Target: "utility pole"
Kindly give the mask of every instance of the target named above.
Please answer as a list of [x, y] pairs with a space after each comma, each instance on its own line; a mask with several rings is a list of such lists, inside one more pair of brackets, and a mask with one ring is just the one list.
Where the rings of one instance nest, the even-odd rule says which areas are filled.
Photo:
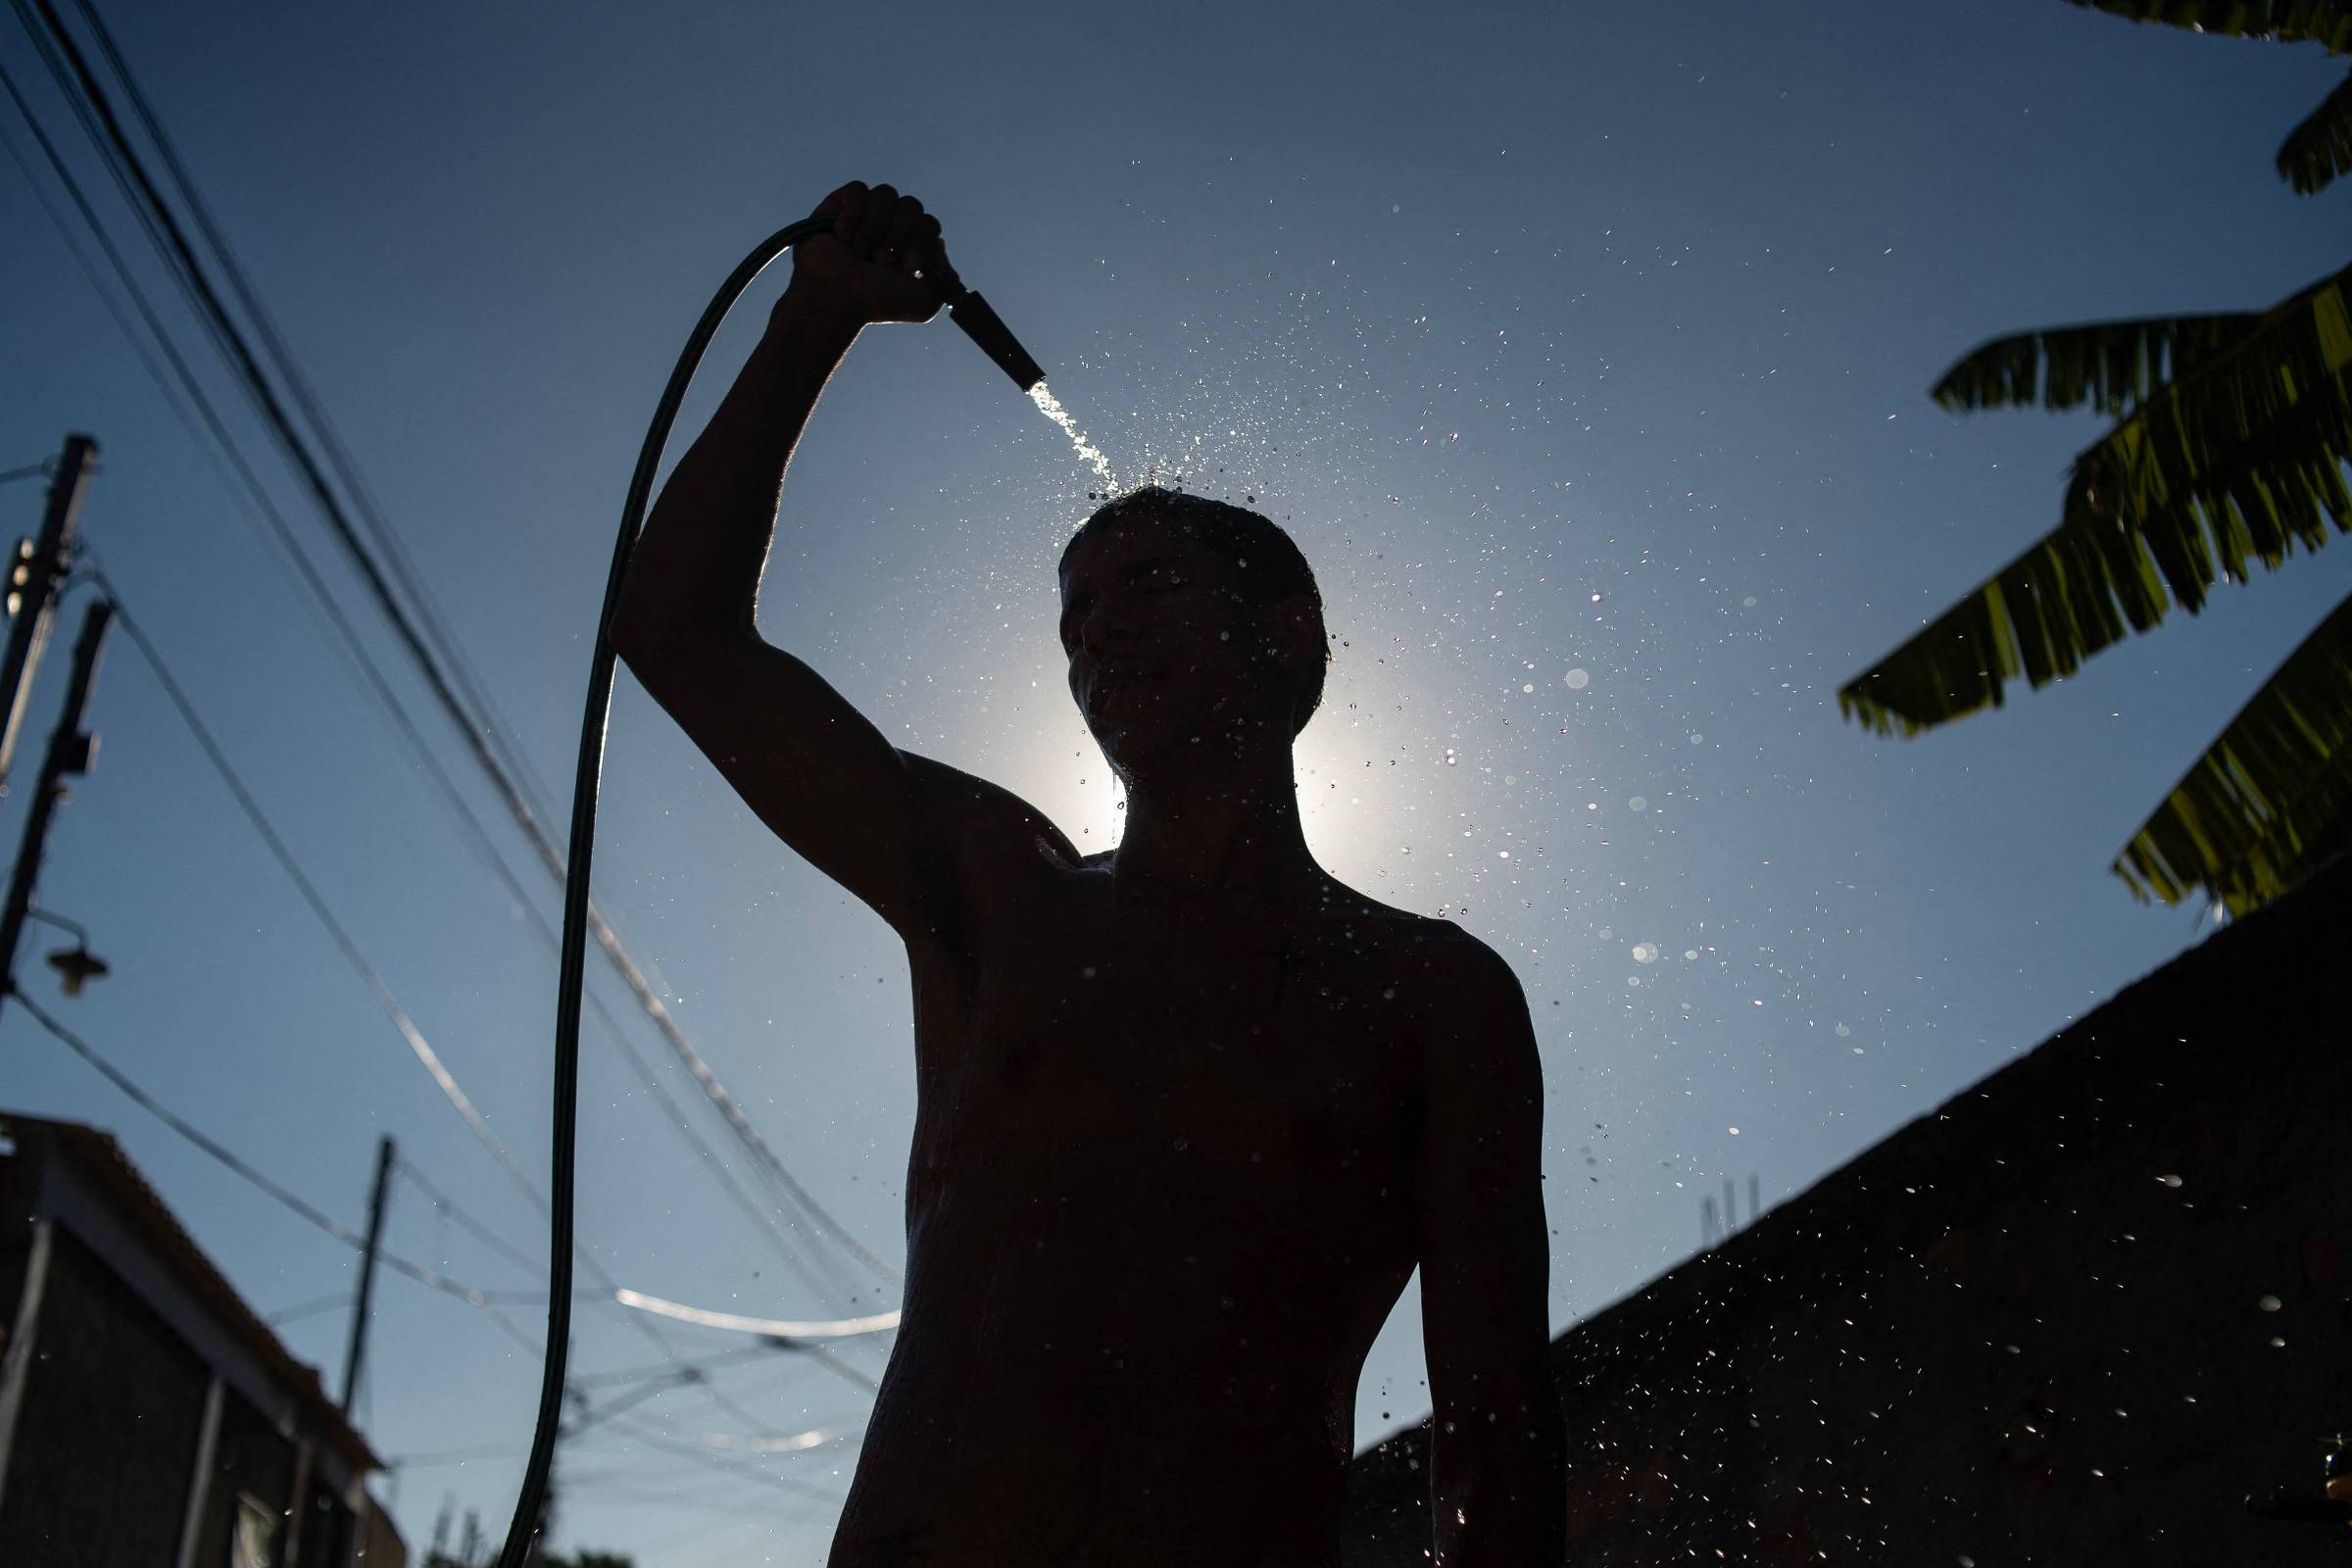
[[379, 1141], [379, 1152], [371, 1194], [361, 1273], [349, 1340], [342, 1387], [341, 1407], [347, 1418], [350, 1414], [362, 1362], [390, 1172], [395, 1153], [394, 1140], [386, 1134]]
[[97, 445], [91, 436], [76, 434], [68, 436], [49, 489], [39, 535], [33, 539], [20, 539], [10, 563], [6, 605], [11, 620], [4, 656], [0, 656], [0, 789], [4, 789], [26, 699], [53, 625], [57, 588], [62, 580]]
[[24, 836], [8, 887], [4, 912], [0, 912], [0, 998], [15, 987], [15, 957], [40, 867], [46, 836], [57, 805], [66, 795], [65, 776], [87, 772], [96, 756], [97, 738], [81, 728], [100, 654], [113, 613], [113, 604], [100, 597], [89, 604], [76, 641], [74, 667], [66, 704], [41, 767], [34, 796], [28, 808]]

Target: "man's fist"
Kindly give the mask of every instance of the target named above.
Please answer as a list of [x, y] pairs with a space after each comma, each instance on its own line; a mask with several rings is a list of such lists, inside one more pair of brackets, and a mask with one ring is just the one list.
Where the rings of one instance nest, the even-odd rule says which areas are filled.
[[794, 247], [794, 271], [790, 291], [808, 305], [863, 324], [890, 321], [926, 322], [942, 304], [939, 283], [954, 276], [946, 257], [939, 223], [914, 197], [900, 194], [893, 186], [851, 181], [828, 195], [814, 213], [835, 218], [832, 233], [808, 236]]

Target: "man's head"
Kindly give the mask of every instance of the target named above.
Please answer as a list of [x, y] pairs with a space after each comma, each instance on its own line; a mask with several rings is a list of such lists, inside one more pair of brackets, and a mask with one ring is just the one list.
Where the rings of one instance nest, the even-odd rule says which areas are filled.
[[1321, 600], [1311, 569], [1290, 537], [1270, 519], [1241, 507], [1151, 486], [1123, 495], [1096, 512], [1066, 545], [1060, 561], [1061, 635], [1073, 697], [1113, 764], [1125, 771], [1166, 748], [1212, 744], [1213, 738], [1271, 728], [1287, 746], [1319, 706], [1329, 655]]

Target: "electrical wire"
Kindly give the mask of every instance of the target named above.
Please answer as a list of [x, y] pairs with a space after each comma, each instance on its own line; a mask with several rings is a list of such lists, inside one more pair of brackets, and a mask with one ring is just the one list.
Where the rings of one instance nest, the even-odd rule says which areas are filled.
[[416, 1188], [437, 1210], [508, 1259], [534, 1273], [544, 1270], [544, 1263], [507, 1242], [445, 1194], [425, 1176], [421, 1168], [404, 1156], [395, 1156], [395, 1171]]
[[348, 1290], [318, 1298], [262, 1315], [263, 1321], [274, 1329], [333, 1309], [351, 1307], [354, 1295]]
[[497, 1446], [483, 1446], [470, 1448], [444, 1450], [386, 1458], [383, 1462], [387, 1470], [424, 1468], [456, 1463], [460, 1464], [478, 1459], [500, 1459], [521, 1457], [520, 1451]]
[[[240, 488], [248, 505], [238, 512], [297, 590], [297, 599], [361, 684], [374, 695], [479, 844], [495, 857], [486, 832], [417, 730], [323, 578], [246, 458], [73, 172], [5, 68], [0, 68], [0, 82], [115, 274], [145, 327], [146, 336], [134, 329], [12, 141], [0, 137], [33, 188], [37, 200], [161, 396], [234, 501]], [[500, 858], [493, 868], [527, 906], [515, 878]], [[150, 337], [172, 370], [168, 378], [147, 346]], [[116, 176], [126, 202], [131, 200], [125, 182]], [[51, 64], [64, 91], [63, 69]], [[20, 23], [31, 27], [20, 5]]]
[[[368, 1250], [364, 1234], [340, 1223], [169, 1108], [12, 982], [5, 991], [42, 1027], [136, 1103], [204, 1153], [316, 1228], [359, 1252]], [[378, 1246], [376, 1256], [382, 1263], [410, 1279], [477, 1307], [493, 1308], [502, 1303], [534, 1303], [546, 1300], [544, 1291], [480, 1290]]]
[[[196, 412], [193, 416], [110, 294], [12, 141], [6, 144], [43, 208], [160, 393], [202, 450], [214, 451], [216, 468], [226, 484], [230, 473], [220, 466], [223, 456], [254, 507], [247, 519], [267, 525], [262, 539], [278, 547], [281, 566], [290, 566], [304, 601], [362, 684], [375, 697], [467, 831], [469, 841], [553, 953], [559, 940], [409, 714], [304, 549], [248, 464], [89, 202], [14, 81], [0, 67], [0, 81], [97, 243]], [[690, 1123], [599, 996], [589, 994], [598, 1020], [632, 1071], [660, 1104], [670, 1127], [689, 1143], [734, 1204], [760, 1229], [787, 1267], [822, 1297], [829, 1288], [848, 1294], [848, 1288], [828, 1266], [832, 1284], [820, 1283], [764, 1207], [748, 1195]], [[67, 88], [61, 69], [51, 61], [61, 91]], [[707, 1086], [722, 1097], [724, 1088], [709, 1077]], [[19, 0], [20, 21], [31, 31]], [[126, 203], [133, 199], [119, 174]]]
[[117, 618], [234, 800], [314, 914], [448, 1100], [494, 1157], [534, 1196], [537, 1189], [463, 1089], [303, 868], [219, 745], [136, 618], [125, 610], [121, 594], [103, 571], [92, 571], [94, 579], [115, 609]]
[[548, 815], [544, 788], [524, 754], [505, 746], [501, 730], [508, 727], [449, 626], [445, 615], [396, 530], [391, 527], [365, 477], [196, 185], [99, 12], [89, 0], [76, 0], [76, 7], [171, 179], [261, 340], [265, 356], [274, 366], [322, 449], [361, 520], [389, 564], [394, 577], [408, 595], [427, 635], [473, 708], [481, 730], [521, 783], [542, 816]]
[[641, 1417], [621, 1416], [612, 1421], [609, 1431], [626, 1435], [631, 1442], [693, 1460], [712, 1469], [806, 1497], [837, 1504], [844, 1500], [840, 1494], [786, 1477], [756, 1469], [647, 1427]]
[[[192, 245], [130, 142], [102, 85], [50, 0], [32, 0], [81, 89], [74, 107], [94, 111], [99, 125], [92, 138], [114, 151], [108, 167], [137, 188], [137, 207], [151, 233], [256, 405], [257, 410], [436, 698], [551, 874], [564, 882], [566, 862], [488, 743], [365, 545], [195, 255]], [[608, 959], [720, 1113], [785, 1194], [855, 1258], [888, 1283], [902, 1283], [900, 1274], [824, 1208], [782, 1161], [678, 1027], [661, 999], [598, 909], [590, 905], [583, 915]], [[13, 0], [22, 20], [27, 0]]]
[[[135, 616], [125, 611], [119, 591], [103, 571], [92, 567], [90, 574], [115, 608], [117, 619], [253, 826], [345, 954], [384, 1002], [397, 1008], [389, 989], [335, 916], [235, 769]], [[501, 1160], [513, 1180], [543, 1214], [550, 1213], [548, 1200], [510, 1154]], [[667, 1359], [678, 1361], [677, 1348], [639, 1314], [630, 1313], [627, 1321]], [[604, 1301], [617, 1299], [620, 1287], [582, 1247], [581, 1254]], [[838, 1377], [870, 1392], [873, 1381], [837, 1357], [819, 1356]], [[564, 1316], [568, 1327], [570, 1281], [569, 1254], [565, 1254], [549, 1290], [566, 1292]], [[713, 1404], [735, 1418], [758, 1422], [714, 1388], [706, 1392]], [[462, 1110], [472, 1104], [444, 1067], [434, 1074]], [[490, 1138], [496, 1153], [504, 1149], [476, 1110], [468, 1122]], [[564, 1233], [568, 1244], [573, 1241], [568, 1226]], [[427, 1065], [439, 1066], [437, 1055]]]
[[[672, 1375], [680, 1369], [672, 1364], [659, 1367], [619, 1368], [599, 1373], [574, 1375], [568, 1380], [575, 1390], [621, 1386]], [[777, 1353], [773, 1348], [762, 1345], [745, 1347], [688, 1363], [700, 1372], [748, 1360], [766, 1357]]]
[[[179, 265], [180, 282], [191, 290], [269, 424], [443, 707], [449, 712], [553, 873], [566, 876], [565, 924], [561, 956], [561, 993], [557, 1067], [556, 1190], [548, 1204], [551, 1226], [561, 1243], [551, 1257], [550, 1332], [540, 1418], [523, 1493], [523, 1502], [533, 1513], [544, 1488], [563, 1393], [563, 1366], [569, 1324], [573, 1156], [579, 1014], [585, 987], [581, 966], [586, 932], [594, 927], [600, 944], [676, 1049], [686, 1044], [658, 999], [586, 898], [590, 858], [593, 846], [593, 801], [605, 710], [610, 701], [612, 659], [601, 630], [575, 791], [571, 855], [556, 858], [523, 799], [391, 592], [382, 573], [355, 534], [312, 454], [308, 451], [190, 248], [185, 235], [131, 147], [103, 90], [50, 0], [34, 0], [67, 56], [88, 101]], [[766, 252], [748, 261], [710, 312], [672, 383], [632, 487], [631, 521], [641, 515], [661, 443], [692, 368], [725, 305], [795, 235], [777, 235]], [[761, 1156], [767, 1169], [818, 1223], [869, 1267], [895, 1280], [897, 1274], [823, 1211], [755, 1133], [744, 1141]], [[717, 1086], [705, 1065], [696, 1075], [741, 1138], [752, 1129], [730, 1098], [710, 1093]], [[532, 1526], [519, 1509], [501, 1563], [518, 1563], [527, 1550]], [[634, 534], [634, 526], [624, 528], [608, 587], [604, 618], [607, 623]], [[414, 1024], [403, 1030], [429, 1070], [439, 1066]], [[434, 1074], [462, 1111], [471, 1108], [444, 1068]], [[476, 1110], [466, 1119], [491, 1141], [494, 1152], [503, 1152]], [[508, 1155], [503, 1161], [526, 1192], [536, 1192]], [[592, 1273], [601, 1274], [592, 1256], [582, 1254]], [[389, 992], [378, 982], [379, 1000], [390, 1002]], [[701, 1064], [686, 1046], [690, 1068]], [[239, 789], [240, 805], [251, 799]], [[656, 1334], [666, 1354], [675, 1355]], [[183, 716], [193, 716], [182, 702]]]

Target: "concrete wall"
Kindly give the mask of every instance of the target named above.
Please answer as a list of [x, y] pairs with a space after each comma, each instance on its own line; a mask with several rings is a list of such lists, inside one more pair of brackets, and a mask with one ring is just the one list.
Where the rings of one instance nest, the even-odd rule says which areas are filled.
[[[2352, 869], [2342, 861], [2292, 899], [2216, 935], [2049, 1042], [1882, 1143], [1750, 1227], [1562, 1336], [1553, 1351], [1571, 1433], [1569, 1561], [1579, 1564], [1767, 1563], [2320, 1565], [2352, 1562], [2352, 1530], [2254, 1517], [2243, 1499], [2286, 1486], [2317, 1495], [2325, 1434], [2352, 1427]], [[1360, 1456], [1351, 1482], [1350, 1568], [1428, 1562], [1426, 1433], [1416, 1428]]]

